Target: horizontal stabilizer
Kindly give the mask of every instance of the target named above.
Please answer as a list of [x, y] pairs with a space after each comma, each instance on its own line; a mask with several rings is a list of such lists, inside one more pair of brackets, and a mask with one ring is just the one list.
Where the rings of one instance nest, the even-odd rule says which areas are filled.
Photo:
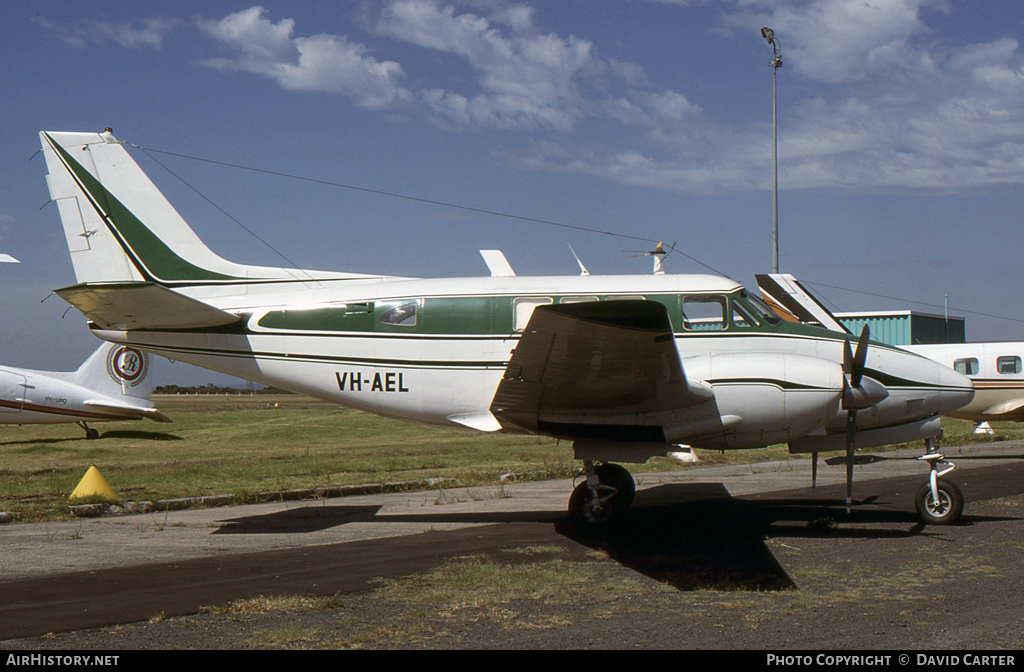
[[167, 423], [172, 422], [171, 418], [156, 408], [143, 408], [125, 405], [118, 405], [103, 401], [84, 401], [85, 406], [108, 415], [123, 417], [126, 419], [137, 419], [146, 418], [154, 421]]
[[81, 284], [55, 290], [56, 294], [79, 310], [100, 327], [109, 330], [125, 330], [171, 328], [175, 329], [209, 327], [231, 324], [240, 320], [240, 316], [226, 312], [197, 300], [184, 296], [162, 286], [146, 282], [114, 282]]

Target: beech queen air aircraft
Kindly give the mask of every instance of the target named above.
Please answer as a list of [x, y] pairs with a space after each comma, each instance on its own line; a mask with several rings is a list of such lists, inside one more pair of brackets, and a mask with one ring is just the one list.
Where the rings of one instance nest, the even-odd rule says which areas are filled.
[[847, 449], [848, 504], [854, 448], [935, 436], [940, 414], [969, 403], [974, 393], [970, 380], [931, 360], [860, 337], [854, 354], [849, 335], [782, 321], [739, 284], [726, 278], [698, 275], [519, 277], [506, 273], [484, 278], [421, 279], [248, 266], [226, 261], [207, 248], [107, 129], [104, 133], [41, 133], [51, 197], [58, 205], [78, 283], [55, 292], [86, 315], [96, 336], [177, 360], [387, 416], [433, 425], [466, 427], [487, 432], [533, 433], [570, 440], [587, 476], [570, 497], [570, 512], [595, 523], [630, 505], [636, 487], [628, 471], [615, 462], [637, 463], [678, 450], [677, 444], [727, 451], [786, 442], [793, 448]]
[[150, 419], [159, 422], [171, 422], [170, 418], [153, 406], [150, 397], [153, 387], [149, 371], [149, 357], [135, 348], [117, 344], [103, 343], [76, 372], [39, 371], [0, 366], [0, 424], [35, 424], [76, 423], [85, 430], [87, 438], [97, 438], [98, 432], [86, 423], [100, 421]]

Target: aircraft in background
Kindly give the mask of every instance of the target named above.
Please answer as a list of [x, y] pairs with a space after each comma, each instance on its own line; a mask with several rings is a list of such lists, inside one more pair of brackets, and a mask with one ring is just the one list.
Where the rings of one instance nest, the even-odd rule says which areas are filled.
[[75, 372], [49, 372], [0, 366], [0, 424], [37, 424], [76, 423], [85, 430], [87, 438], [97, 438], [98, 432], [86, 423], [100, 421], [150, 419], [159, 422], [171, 422], [170, 418], [153, 406], [150, 397], [153, 387], [149, 372], [149, 356], [131, 346], [103, 343]]
[[920, 354], [952, 368], [971, 380], [975, 388], [975, 397], [970, 403], [960, 408], [949, 411], [946, 415], [979, 423], [998, 421], [1024, 422], [1024, 342], [988, 342], [949, 344], [932, 344], [903, 346], [907, 350]]
[[[570, 496], [570, 513], [598, 523], [631, 504], [636, 484], [620, 462], [637, 463], [678, 450], [677, 444], [720, 450], [752, 448], [778, 443], [846, 446], [847, 503], [851, 497], [853, 448], [938, 434], [940, 415], [968, 403], [974, 395], [970, 380], [931, 360], [870, 340], [865, 330], [853, 350], [851, 335], [784, 321], [736, 282], [722, 277], [691, 275], [521, 277], [511, 273], [491, 254], [492, 277], [427, 279], [248, 266], [224, 260], [204, 245], [109, 131], [103, 133], [41, 133], [51, 197], [58, 205], [78, 283], [55, 292], [82, 312], [100, 338], [239, 377], [300, 392], [378, 414], [433, 425], [466, 427], [487, 432], [530, 433], [570, 440], [587, 477]], [[953, 522], [963, 503], [932, 515], [931, 523]]]
[[[149, 372], [149, 356], [137, 349], [104, 342], [76, 372], [48, 372], [0, 366], [0, 424], [37, 424], [76, 423], [85, 431], [87, 439], [98, 438], [98, 431], [88, 426], [87, 422], [149, 418], [159, 422], [171, 422], [170, 418], [155, 408], [150, 400], [153, 387]], [[0, 254], [0, 263], [21, 263], [10, 255]]]

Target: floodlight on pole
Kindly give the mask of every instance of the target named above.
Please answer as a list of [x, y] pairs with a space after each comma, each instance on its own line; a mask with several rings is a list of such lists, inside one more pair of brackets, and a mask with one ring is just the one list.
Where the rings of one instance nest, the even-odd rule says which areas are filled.
[[773, 50], [773, 58], [770, 64], [773, 69], [773, 170], [774, 174], [773, 193], [773, 273], [779, 273], [778, 234], [778, 162], [777, 139], [777, 94], [776, 79], [777, 71], [782, 65], [781, 51], [779, 43], [772, 29], [767, 27], [762, 27], [761, 33]]

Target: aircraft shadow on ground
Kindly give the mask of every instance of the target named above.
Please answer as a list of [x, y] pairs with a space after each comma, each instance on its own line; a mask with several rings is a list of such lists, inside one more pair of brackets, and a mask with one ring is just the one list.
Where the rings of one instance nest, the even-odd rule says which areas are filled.
[[[674, 484], [639, 490], [633, 507], [612, 523], [596, 527], [573, 521], [562, 511], [485, 512], [443, 512], [420, 514], [380, 514], [380, 506], [353, 506], [328, 503], [298, 506], [284, 511], [223, 521], [214, 534], [287, 534], [310, 533], [356, 522], [440, 524], [449, 523], [497, 524], [508, 523], [548, 523], [563, 538], [602, 552], [624, 566], [683, 591], [702, 589], [769, 591], [796, 588], [794, 583], [765, 542], [772, 538], [907, 538], [920, 534], [941, 534], [941, 529], [922, 526], [913, 510], [900, 510], [871, 496], [856, 501], [847, 515], [843, 498], [732, 498], [722, 484]], [[961, 525], [994, 518], [964, 515]]]
[[17, 440], [5, 441], [0, 442], [0, 446], [16, 446], [21, 445], [28, 446], [48, 444], [57, 444], [67, 442], [78, 442], [88, 440], [84, 434], [73, 437]]
[[[765, 543], [768, 539], [785, 538], [909, 538], [917, 534], [940, 534], [939, 528], [924, 527], [913, 510], [893, 509], [873, 496], [854, 501], [850, 513], [846, 513], [845, 498], [761, 498], [755, 499], [731, 498], [722, 484], [702, 484], [705, 498], [710, 487], [720, 489], [720, 497], [694, 499], [692, 486], [677, 483], [639, 491], [632, 509], [615, 523], [604, 527], [585, 526], [565, 518], [555, 524], [560, 533], [580, 543], [603, 551], [623, 565], [682, 590], [709, 589], [771, 591], [797, 587]], [[1010, 519], [963, 515], [961, 524]]]
[[114, 430], [103, 432], [100, 436], [100, 438], [139, 439], [158, 441], [178, 441], [183, 439], [176, 435], [164, 432], [156, 432], [137, 430]]
[[[135, 430], [114, 430], [101, 433], [100, 438], [141, 439], [157, 441], [175, 441], [182, 440], [180, 436], [164, 432], [151, 432]], [[81, 442], [92, 441], [83, 434], [79, 436], [55, 438], [39, 438], [23, 440], [0, 441], [0, 446], [12, 446], [23, 445], [28, 446], [46, 444], [56, 444], [68, 442]]]
[[[1024, 454], [988, 454], [982, 455], [943, 453], [947, 460], [953, 462], [978, 460], [993, 461], [1024, 461]], [[862, 465], [892, 461], [919, 461], [919, 456], [877, 454], [860, 454], [855, 456], [854, 465]], [[845, 456], [837, 456], [824, 459], [825, 463], [831, 466], [840, 466], [845, 464]], [[940, 448], [938, 452], [942, 453]]]

